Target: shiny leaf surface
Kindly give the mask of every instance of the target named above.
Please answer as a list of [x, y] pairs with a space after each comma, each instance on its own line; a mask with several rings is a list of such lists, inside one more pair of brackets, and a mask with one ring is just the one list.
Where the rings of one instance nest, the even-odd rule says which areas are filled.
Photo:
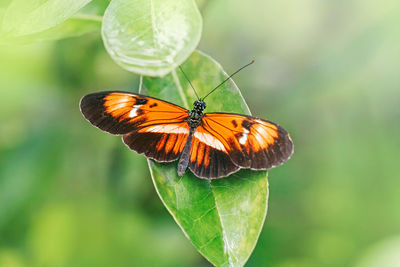
[[4, 37], [0, 39], [0, 43], [9, 44], [23, 44], [35, 42], [56, 40], [65, 38], [70, 37], [75, 37], [90, 33], [100, 32], [101, 26], [101, 19], [95, 17], [89, 16], [82, 14], [70, 18], [61, 24], [49, 29], [38, 33], [27, 35], [15, 37]]
[[8, 7], [3, 18], [2, 31], [6, 36], [11, 36], [15, 37], [33, 34], [47, 30], [60, 24], [76, 13], [91, 0], [74, 0], [70, 1], [62, 0], [14, 0]]
[[202, 26], [202, 20], [194, 0], [113, 0], [105, 12], [102, 33], [105, 46], [108, 52], [115, 62], [127, 70], [140, 74], [150, 76], [161, 76], [166, 74], [183, 62], [194, 50], [199, 42]]

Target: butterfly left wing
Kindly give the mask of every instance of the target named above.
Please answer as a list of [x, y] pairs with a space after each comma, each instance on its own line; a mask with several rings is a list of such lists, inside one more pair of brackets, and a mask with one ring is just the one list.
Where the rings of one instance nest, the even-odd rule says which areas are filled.
[[202, 119], [201, 125], [197, 127], [193, 137], [189, 167], [197, 176], [205, 178], [217, 178], [224, 177], [243, 168], [249, 168], [257, 170], [268, 169], [282, 164], [289, 159], [293, 152], [293, 144], [288, 133], [283, 128], [272, 122], [250, 116], [228, 113], [206, 113]]
[[95, 126], [104, 131], [118, 135], [123, 135], [123, 140], [126, 145], [133, 150], [139, 153], [143, 153], [148, 157], [160, 162], [167, 162], [176, 160], [182, 151], [189, 133], [189, 129], [186, 119], [188, 116], [187, 110], [171, 103], [158, 99], [138, 94], [114, 91], [89, 94], [83, 97], [80, 104], [81, 111], [85, 118]]

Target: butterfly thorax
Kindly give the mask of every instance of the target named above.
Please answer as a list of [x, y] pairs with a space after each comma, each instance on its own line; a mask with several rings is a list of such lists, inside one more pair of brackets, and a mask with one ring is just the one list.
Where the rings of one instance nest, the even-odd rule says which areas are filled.
[[193, 108], [189, 113], [188, 121], [189, 127], [193, 129], [200, 125], [202, 117], [204, 116], [203, 111], [206, 107], [206, 103], [202, 100], [197, 100], [194, 102], [194, 106]]

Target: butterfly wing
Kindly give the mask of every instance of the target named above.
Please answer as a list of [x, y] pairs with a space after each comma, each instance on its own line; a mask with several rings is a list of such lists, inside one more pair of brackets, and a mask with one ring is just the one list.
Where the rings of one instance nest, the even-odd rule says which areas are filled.
[[190, 153], [189, 168], [195, 175], [201, 178], [205, 178], [210, 179], [224, 177], [239, 170], [240, 166], [234, 164], [229, 155], [229, 153], [224, 143], [224, 139], [221, 135], [213, 133], [215, 132], [207, 129], [200, 124], [193, 135], [191, 149]]
[[123, 140], [126, 145], [133, 150], [139, 153], [143, 153], [148, 157], [157, 161], [164, 162], [173, 161], [177, 159], [182, 151], [189, 133], [189, 128], [186, 121], [188, 114], [186, 109], [165, 101], [143, 95], [125, 92], [114, 91], [89, 94], [83, 97], [80, 104], [81, 111], [85, 118], [95, 126], [104, 131], [118, 135], [123, 135]]
[[272, 122], [250, 116], [228, 113], [206, 113], [202, 120], [201, 125], [197, 127], [196, 131], [193, 137], [189, 167], [197, 176], [205, 178], [218, 178], [226, 176], [242, 168], [249, 168], [257, 170], [265, 170], [280, 165], [289, 159], [293, 152], [293, 144], [288, 133], [283, 128]]

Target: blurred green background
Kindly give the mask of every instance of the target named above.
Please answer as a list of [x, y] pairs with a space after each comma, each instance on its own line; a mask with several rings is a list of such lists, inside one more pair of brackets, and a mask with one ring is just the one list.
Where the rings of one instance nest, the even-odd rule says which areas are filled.
[[[296, 151], [288, 163], [270, 171], [270, 200], [268, 216], [259, 241], [246, 266], [400, 266], [400, 177], [398, 171], [400, 152], [400, 2], [395, 0], [378, 1], [370, 0], [332, 1], [303, 0], [263, 1], [199, 1], [204, 21], [203, 34], [199, 48], [219, 61], [227, 72], [232, 72], [254, 57], [257, 63], [236, 76], [235, 80], [254, 115], [278, 122], [291, 133]], [[105, 51], [99, 33], [52, 42], [0, 47], [0, 266], [209, 266], [185, 237], [161, 203], [153, 187], [145, 158], [128, 150], [118, 138], [99, 131], [84, 120], [78, 109], [79, 99], [87, 93], [104, 90], [137, 90], [138, 77], [118, 67]]]

